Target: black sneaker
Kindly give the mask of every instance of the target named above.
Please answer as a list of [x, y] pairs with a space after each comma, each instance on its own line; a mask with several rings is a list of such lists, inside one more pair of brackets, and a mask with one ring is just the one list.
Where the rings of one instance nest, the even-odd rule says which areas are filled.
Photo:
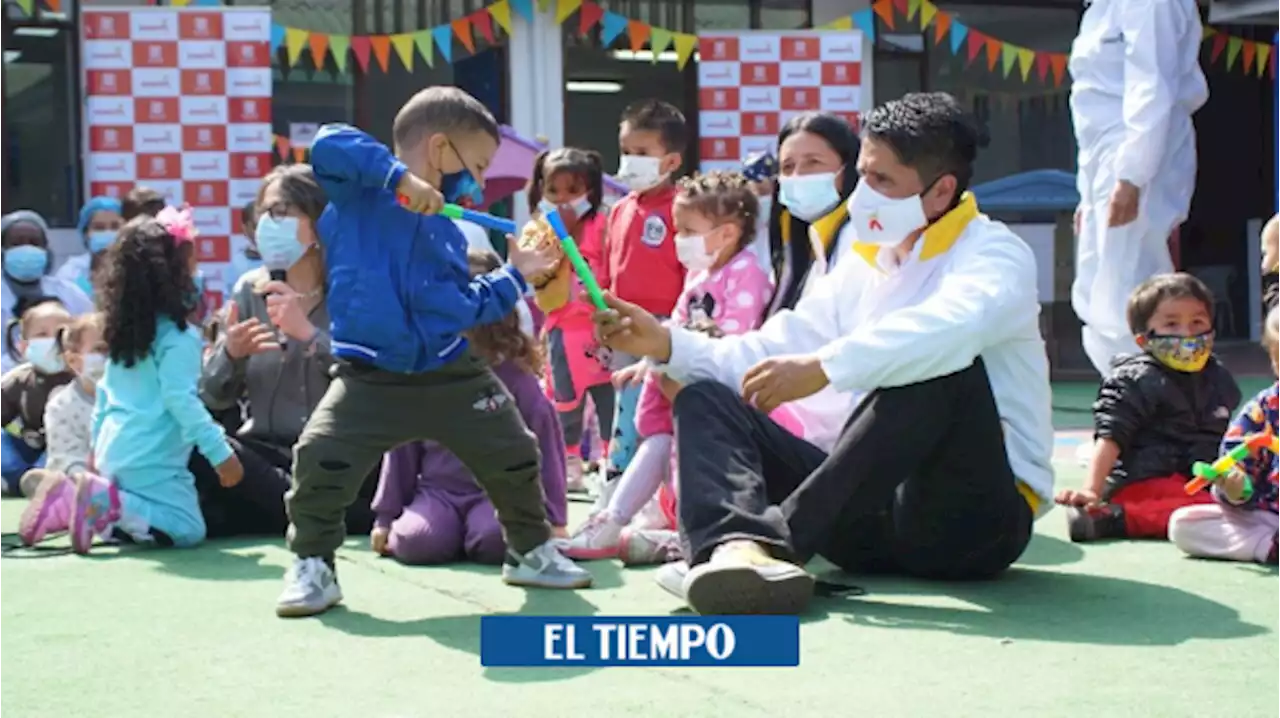
[[1071, 506], [1067, 508], [1067, 514], [1069, 537], [1072, 542], [1086, 542], [1100, 540], [1125, 538], [1126, 534], [1124, 516], [1122, 506], [1103, 504], [1084, 508]]

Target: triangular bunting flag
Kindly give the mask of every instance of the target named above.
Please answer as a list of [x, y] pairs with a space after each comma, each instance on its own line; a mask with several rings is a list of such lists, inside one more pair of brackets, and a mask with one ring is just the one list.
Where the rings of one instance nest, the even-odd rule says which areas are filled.
[[1018, 59], [1018, 47], [1008, 43], [1003, 43], [1001, 50], [1002, 75], [1007, 78]]
[[935, 45], [940, 44], [948, 32], [952, 24], [951, 14], [939, 11], [936, 17], [934, 24], [934, 41]]
[[351, 47], [361, 71], [367, 72], [369, 64], [371, 47], [370, 41], [368, 36], [352, 36], [351, 41]]
[[1242, 70], [1245, 74], [1249, 74], [1252, 70], [1257, 47], [1257, 43], [1249, 41], [1245, 41], [1243, 48], [1242, 63], [1243, 61]]
[[651, 62], [656, 63], [659, 55], [669, 47], [673, 39], [672, 32], [663, 28], [651, 27], [650, 33]]
[[282, 161], [287, 161], [290, 153], [290, 142], [288, 138], [280, 135], [275, 135], [274, 140], [277, 153]]
[[511, 10], [509, 0], [501, 0], [485, 8], [490, 16], [506, 34], [511, 35]]
[[1217, 34], [1217, 30], [1207, 25], [1203, 25], [1202, 41], [1211, 37], [1216, 34]]
[[533, 4], [532, 0], [510, 0], [510, 4], [518, 14], [526, 20], [532, 22], [534, 18], [533, 9]]
[[867, 36], [868, 40], [874, 42], [875, 38], [875, 26], [874, 15], [872, 9], [867, 8], [854, 13], [853, 12], [852, 19], [856, 26]]
[[293, 147], [292, 149], [293, 159], [295, 163], [303, 163], [306, 161], [307, 153], [307, 148], [303, 147]]
[[1242, 38], [1233, 36], [1228, 39], [1227, 54], [1227, 60], [1226, 65], [1228, 70], [1233, 69], [1234, 64], [1242, 49], [1243, 43]]
[[821, 29], [832, 30], [849, 30], [853, 28], [854, 24], [853, 18], [850, 14], [839, 18], [823, 26]]
[[557, 24], [563, 24], [567, 18], [583, 4], [583, 0], [556, 0], [556, 11], [555, 16]]
[[683, 33], [676, 33], [673, 40], [675, 51], [677, 55], [677, 65], [678, 69], [683, 69], [685, 65], [691, 57], [698, 44], [698, 39], [696, 35]]
[[890, 0], [875, 0], [872, 6], [874, 13], [879, 16], [889, 30], [895, 30], [895, 15]]
[[292, 67], [296, 64], [304, 47], [306, 46], [308, 38], [308, 31], [291, 27], [286, 29], [286, 45], [288, 66]]
[[646, 23], [629, 19], [628, 24], [628, 33], [630, 40], [630, 45], [633, 52], [639, 52], [649, 40], [651, 27]]
[[543, 12], [547, 11], [551, 4], [552, 0], [538, 0], [538, 7], [539, 11]]
[[1061, 86], [1065, 75], [1068, 57], [1065, 53], [1056, 53], [1051, 56], [1051, 64], [1055, 87]]
[[466, 16], [452, 21], [450, 25], [454, 34], [469, 54], [475, 54], [475, 47], [470, 20]]
[[57, 13], [61, 12], [61, 0], [45, 0], [48, 7], [52, 12]]
[[601, 22], [601, 43], [606, 50], [623, 32], [627, 30], [629, 21], [626, 17], [614, 12], [605, 12]]
[[1042, 82], [1046, 82], [1050, 66], [1050, 56], [1045, 52], [1036, 53], [1035, 62], [1038, 79]]
[[922, 0], [921, 5], [920, 25], [922, 29], [927, 28], [934, 19], [938, 12], [937, 6], [928, 0]]
[[276, 53], [280, 47], [284, 45], [286, 37], [286, 30], [284, 26], [274, 23], [271, 25], [270, 46], [272, 54]]
[[348, 54], [350, 43], [350, 37], [345, 35], [330, 35], [329, 41], [330, 52], [335, 61], [337, 69], [339, 73], [345, 73], [347, 64]]
[[967, 51], [967, 63], [972, 63], [982, 51], [985, 45], [985, 37], [982, 33], [975, 31], [968, 32]]
[[1018, 58], [1022, 79], [1024, 82], [1028, 81], [1032, 69], [1034, 65], [1036, 53], [1032, 50], [1025, 48], [1018, 48]]
[[413, 70], [414, 38], [412, 34], [408, 33], [398, 33], [390, 36], [390, 42], [405, 69], [411, 71]]
[[[968, 27], [960, 22], [951, 21], [950, 26], [950, 46], [953, 54], [958, 54], [960, 50], [964, 45], [969, 32]], [[972, 61], [972, 56], [968, 61]], [[949, 21], [951, 16], [948, 16]]]
[[374, 35], [369, 37], [370, 42], [374, 55], [380, 67], [384, 73], [389, 71], [390, 47], [390, 38], [386, 35]]
[[313, 62], [314, 68], [320, 70], [324, 68], [325, 64], [325, 57], [329, 47], [329, 37], [323, 33], [313, 32], [309, 38], [309, 45]]
[[470, 16], [472, 26], [479, 31], [486, 43], [492, 46], [495, 42], [491, 16], [485, 9], [473, 12]]
[[603, 8], [594, 2], [588, 1], [582, 3], [579, 13], [579, 24], [578, 31], [580, 35], [585, 36], [599, 23], [603, 16], [604, 12]]
[[908, 5], [906, 15], [908, 20], [915, 21], [921, 8], [921, 0], [908, 0]]
[[908, 5], [908, 0], [892, 0], [892, 6], [897, 10], [899, 14], [905, 15], [907, 11]]
[[1002, 52], [1003, 42], [989, 36], [985, 38], [986, 42], [986, 46], [987, 64], [988, 70], [994, 70], [1000, 59]]
[[1213, 37], [1213, 40], [1211, 48], [1211, 62], [1217, 62], [1227, 44], [1227, 36], [1217, 32]]
[[1257, 43], [1257, 49], [1256, 72], [1257, 77], [1262, 77], [1266, 70], [1272, 50], [1272, 46], [1265, 43]]
[[189, 5], [191, 0], [171, 0], [171, 6], [176, 7], [185, 7]]
[[30, 16], [33, 14], [34, 0], [17, 0], [18, 5], [22, 10], [26, 16]]
[[452, 63], [452, 49], [453, 31], [450, 25], [441, 25], [431, 30], [432, 35], [435, 42], [436, 48], [448, 63]]
[[420, 56], [429, 67], [434, 67], [434, 40], [430, 30], [422, 30], [412, 34], [415, 46]]

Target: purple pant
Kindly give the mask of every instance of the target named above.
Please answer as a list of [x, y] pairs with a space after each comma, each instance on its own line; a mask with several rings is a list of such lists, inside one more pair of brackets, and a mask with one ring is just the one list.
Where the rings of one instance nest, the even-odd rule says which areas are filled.
[[408, 564], [440, 564], [463, 560], [486, 564], [501, 564], [505, 554], [505, 542], [493, 506], [481, 492], [466, 496], [430, 489], [420, 489], [398, 518], [392, 522], [388, 542], [390, 553], [401, 562]]

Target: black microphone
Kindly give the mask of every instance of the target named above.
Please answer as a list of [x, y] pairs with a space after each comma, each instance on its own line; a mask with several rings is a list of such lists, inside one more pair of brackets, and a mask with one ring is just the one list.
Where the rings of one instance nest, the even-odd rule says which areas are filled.
[[[286, 282], [287, 278], [287, 269], [269, 269], [269, 278], [271, 281]], [[277, 327], [278, 342], [282, 352], [287, 351], [287, 336]]]

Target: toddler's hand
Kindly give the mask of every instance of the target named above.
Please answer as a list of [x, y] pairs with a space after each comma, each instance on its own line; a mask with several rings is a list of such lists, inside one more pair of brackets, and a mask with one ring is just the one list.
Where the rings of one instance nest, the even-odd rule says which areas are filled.
[[402, 204], [409, 210], [425, 214], [433, 214], [439, 212], [445, 203], [443, 197], [438, 190], [428, 183], [409, 172], [404, 172], [396, 188]]
[[1245, 502], [1245, 490], [1249, 480], [1246, 474], [1237, 466], [1232, 468], [1227, 474], [1220, 479], [1219, 488], [1225, 496], [1231, 503], [1236, 504]]
[[1056, 504], [1067, 506], [1085, 507], [1095, 505], [1099, 503], [1099, 498], [1097, 494], [1091, 490], [1087, 489], [1074, 490], [1068, 489], [1064, 489], [1058, 493], [1054, 500]]
[[612, 383], [617, 387], [625, 387], [641, 383], [647, 375], [647, 365], [643, 362], [637, 362], [617, 371], [612, 374]]
[[389, 529], [385, 527], [375, 526], [372, 530], [370, 536], [371, 549], [378, 555], [388, 556]]
[[241, 482], [243, 478], [244, 470], [243, 466], [237, 456], [233, 453], [227, 460], [217, 466], [216, 468], [221, 486], [225, 488], [230, 488], [235, 486]]

